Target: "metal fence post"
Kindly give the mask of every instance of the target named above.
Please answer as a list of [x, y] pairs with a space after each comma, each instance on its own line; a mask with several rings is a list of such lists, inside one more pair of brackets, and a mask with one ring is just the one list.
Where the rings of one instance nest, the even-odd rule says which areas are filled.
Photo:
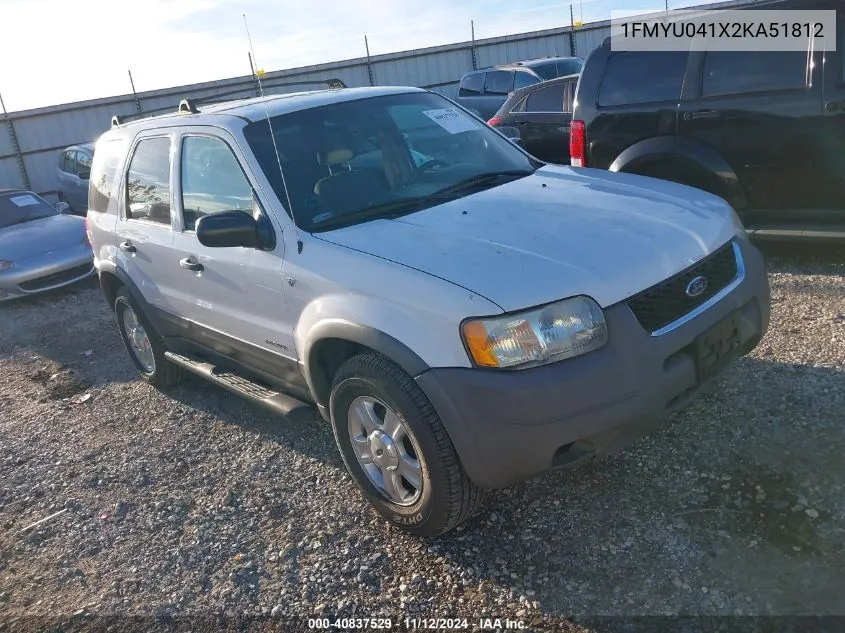
[[261, 91], [258, 76], [255, 70], [253, 62], [251, 53], [248, 52], [249, 63], [251, 71], [252, 79], [254, 86], [256, 98], [261, 96]]
[[477, 53], [475, 41], [474, 21], [471, 20], [471, 53], [472, 69], [477, 71], [478, 67]]
[[373, 67], [371, 62], [367, 36], [365, 33], [364, 37], [366, 53], [367, 65], [368, 74], [370, 86], [375, 86], [375, 79]]
[[129, 77], [133, 95], [136, 107], [138, 114], [142, 114], [143, 113], [140, 101], [136, 91], [133, 78], [131, 73], [131, 69], [129, 69], [128, 72]]
[[26, 168], [23, 157], [17, 137], [12, 120], [7, 113], [1, 94], [0, 96], [0, 107], [2, 107], [3, 114], [8, 127], [10, 137], [24, 185], [26, 189], [31, 189], [31, 187]]
[[574, 5], [570, 4], [570, 16], [571, 20], [570, 39], [570, 51], [572, 57], [576, 57], [575, 23], [574, 18], [574, 11], [573, 6]]

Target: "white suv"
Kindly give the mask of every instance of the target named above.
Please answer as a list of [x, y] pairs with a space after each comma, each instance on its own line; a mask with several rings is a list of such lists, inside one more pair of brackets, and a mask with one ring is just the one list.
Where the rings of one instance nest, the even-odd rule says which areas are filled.
[[684, 186], [638, 176], [542, 164], [451, 100], [416, 88], [379, 87], [324, 90], [209, 105], [181, 104], [179, 113], [116, 125], [98, 140], [91, 177], [88, 228], [101, 283], [131, 358], [145, 380], [164, 388], [189, 371], [289, 416], [321, 414], [330, 424], [348, 471], [381, 516], [415, 534], [436, 536], [456, 527], [476, 510], [484, 489], [511, 485], [553, 468], [572, 466], [625, 445], [688, 399], [734, 357], [752, 350], [769, 326], [770, 298], [764, 262], [729, 205], [718, 197]]

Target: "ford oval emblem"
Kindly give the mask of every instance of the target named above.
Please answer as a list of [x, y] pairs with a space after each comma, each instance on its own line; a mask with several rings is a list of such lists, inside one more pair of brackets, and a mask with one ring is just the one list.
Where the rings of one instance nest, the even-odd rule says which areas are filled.
[[708, 284], [707, 278], [703, 276], [697, 276], [688, 283], [685, 290], [686, 296], [693, 298], [697, 297], [704, 293]]

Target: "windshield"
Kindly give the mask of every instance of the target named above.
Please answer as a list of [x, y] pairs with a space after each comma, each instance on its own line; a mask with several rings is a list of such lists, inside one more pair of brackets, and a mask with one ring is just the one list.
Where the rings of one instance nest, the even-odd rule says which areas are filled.
[[[539, 165], [490, 128], [467, 114], [446, 99], [436, 94], [419, 92], [355, 100], [272, 117], [249, 124], [244, 131], [247, 140], [279, 198], [291, 209], [298, 226], [310, 231], [319, 231], [378, 217], [390, 217], [413, 212], [532, 173]], [[279, 174], [280, 159], [289, 195], [288, 201]], [[271, 126], [280, 155], [277, 159], [269, 132]]]
[[6, 194], [0, 194], [0, 228], [4, 228], [25, 222], [36, 220], [59, 214], [56, 210], [32, 192], [14, 192]]

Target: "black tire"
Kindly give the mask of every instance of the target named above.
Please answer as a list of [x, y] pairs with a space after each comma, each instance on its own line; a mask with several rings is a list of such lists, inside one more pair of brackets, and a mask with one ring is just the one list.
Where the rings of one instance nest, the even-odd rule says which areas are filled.
[[[185, 376], [185, 370], [167, 360], [164, 355], [167, 349], [158, 334], [148, 321], [139, 306], [126, 287], [121, 287], [115, 295], [114, 309], [120, 334], [132, 362], [140, 374], [142, 379], [160, 389], [171, 387], [181, 381]], [[142, 365], [132, 348], [124, 321], [124, 313], [130, 309], [143, 327], [149, 340], [154, 362], [152, 371]]]
[[[389, 522], [414, 535], [430, 537], [446, 533], [470, 518], [478, 509], [483, 499], [483, 490], [475, 485], [464, 471], [454, 447], [434, 408], [412, 378], [384, 356], [376, 353], [364, 353], [348, 359], [334, 375], [329, 404], [331, 423], [337, 444], [348, 471], [375, 510]], [[372, 397], [389, 406], [413, 433], [423, 478], [419, 497], [412, 505], [402, 506], [389, 500], [368, 477], [353, 450], [348, 425], [350, 404], [360, 396]]]

